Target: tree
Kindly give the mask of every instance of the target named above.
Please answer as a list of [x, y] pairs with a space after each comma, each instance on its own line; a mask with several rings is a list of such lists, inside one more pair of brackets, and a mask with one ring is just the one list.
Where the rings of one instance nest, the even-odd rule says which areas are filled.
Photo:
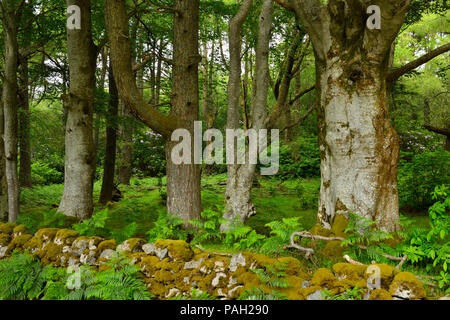
[[8, 194], [6, 176], [6, 161], [4, 147], [4, 141], [3, 137], [4, 135], [4, 116], [2, 96], [2, 87], [0, 87], [0, 221], [4, 222], [8, 220]]
[[16, 14], [19, 8], [19, 1], [13, 0], [5, 0], [0, 5], [3, 24], [5, 48], [5, 67], [3, 85], [3, 95], [2, 93], [4, 116], [4, 144], [6, 163], [6, 177], [8, 189], [8, 219], [11, 223], [17, 220], [19, 213], [19, 185], [17, 167], [18, 143], [18, 86], [17, 82], [18, 60], [18, 40], [17, 42], [18, 28], [16, 22]]
[[67, 48], [70, 77], [70, 86], [68, 94], [62, 97], [67, 107], [67, 116], [65, 142], [65, 164], [64, 191], [58, 211], [62, 212], [66, 215], [75, 217], [82, 220], [89, 218], [93, 211], [92, 191], [93, 187], [93, 164], [95, 157], [93, 135], [93, 111], [97, 49], [92, 40], [90, 0], [66, 0], [67, 6], [76, 5], [80, 7], [80, 28], [67, 29]]
[[173, 8], [164, 8], [174, 14], [173, 35], [172, 106], [170, 115], [165, 115], [147, 104], [143, 99], [135, 83], [131, 61], [131, 47], [129, 36], [128, 19], [124, 0], [105, 0], [105, 14], [107, 31], [111, 49], [111, 60], [119, 95], [127, 108], [131, 111], [144, 123], [152, 129], [165, 137], [166, 141], [167, 176], [167, 211], [185, 220], [200, 218], [201, 207], [200, 184], [200, 166], [192, 163], [188, 164], [174, 164], [171, 159], [172, 148], [178, 143], [170, 141], [171, 133], [178, 128], [186, 128], [193, 138], [194, 121], [198, 119], [198, 65], [202, 59], [198, 52], [198, 26], [199, 4], [198, 0], [187, 1], [183, 0], [175, 0]]
[[119, 101], [117, 89], [114, 79], [112, 67], [110, 65], [108, 74], [109, 86], [109, 91], [110, 97], [108, 111], [106, 133], [106, 145], [104, 161], [104, 165], [102, 185], [100, 194], [99, 203], [105, 204], [112, 200], [114, 185], [114, 177], [116, 154], [117, 131], [116, 126], [118, 111]]
[[397, 135], [389, 120], [386, 76], [392, 43], [400, 30], [411, 2], [382, 0], [371, 3], [380, 7], [383, 13], [374, 19], [381, 19], [381, 30], [367, 27], [367, 11], [369, 4], [365, 1], [331, 0], [326, 5], [317, 0], [296, 0], [289, 3], [277, 1], [294, 10], [302, 21], [312, 41], [316, 62], [316, 88], [319, 101], [318, 112], [319, 142], [321, 157], [321, 183], [318, 219], [323, 226], [330, 228], [336, 214], [352, 212], [376, 221], [379, 228], [389, 231], [396, 230], [398, 219], [397, 165], [399, 148]]
[[[256, 52], [255, 69], [257, 71], [255, 79], [255, 93], [252, 98], [251, 111], [251, 124], [250, 128], [257, 130], [266, 128], [267, 108], [268, 80], [269, 74], [268, 61], [270, 34], [272, 25], [273, 9], [273, 2], [270, 0], [264, 0], [262, 6], [259, 21], [258, 39]], [[250, 193], [253, 182], [256, 165], [247, 161], [243, 164], [238, 164], [236, 143], [233, 143], [235, 147], [234, 150], [234, 163], [228, 165], [224, 218], [228, 220], [228, 223], [222, 225], [222, 230], [230, 227], [230, 222], [238, 216], [243, 223], [247, 218], [256, 213], [254, 206], [252, 202]], [[231, 19], [229, 25], [230, 76], [229, 77], [227, 98], [228, 96], [227, 117], [227, 129], [235, 129], [239, 128], [239, 105], [241, 70], [241, 45], [240, 32], [242, 24], [249, 13], [253, 1], [244, 1], [236, 16]], [[247, 148], [246, 153], [248, 155], [249, 150]], [[231, 142], [227, 140], [227, 145]]]

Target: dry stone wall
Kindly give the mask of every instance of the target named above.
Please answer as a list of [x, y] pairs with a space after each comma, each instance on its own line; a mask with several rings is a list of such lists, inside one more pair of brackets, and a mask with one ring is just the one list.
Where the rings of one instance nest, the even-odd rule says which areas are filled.
[[[67, 229], [47, 228], [38, 230], [34, 235], [29, 234], [24, 226], [10, 223], [0, 223], [0, 259], [8, 257], [14, 250], [29, 252], [38, 256], [43, 264], [49, 264], [59, 267], [86, 265], [102, 270], [106, 261], [117, 251], [125, 253], [131, 258], [131, 263], [140, 266], [143, 278], [150, 291], [160, 299], [165, 299], [183, 294], [189, 295], [194, 288], [203, 292], [207, 292], [221, 299], [236, 299], [246, 290], [255, 287], [263, 288], [267, 293], [274, 289], [261, 282], [252, 269], [265, 268], [269, 265], [275, 266], [281, 263], [285, 266], [285, 279], [291, 286], [277, 290], [291, 299], [320, 300], [325, 289], [337, 294], [354, 287], [367, 288], [367, 266], [359, 266], [346, 263], [336, 263], [331, 270], [324, 268], [316, 270], [311, 276], [300, 261], [292, 257], [273, 258], [262, 254], [245, 252], [229, 255], [222, 255], [191, 248], [189, 244], [181, 240], [158, 240], [154, 243], [148, 243], [143, 239], [131, 238], [118, 245], [115, 240], [81, 236], [75, 231]], [[425, 299], [425, 292], [420, 282], [409, 272], [401, 272], [388, 265], [380, 264], [381, 274], [381, 288], [370, 291], [366, 289], [366, 299]]]

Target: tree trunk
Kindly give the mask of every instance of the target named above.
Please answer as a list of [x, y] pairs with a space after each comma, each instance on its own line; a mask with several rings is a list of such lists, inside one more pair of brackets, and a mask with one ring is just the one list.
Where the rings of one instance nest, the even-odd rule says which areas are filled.
[[[121, 125], [119, 130], [120, 136], [121, 146], [119, 149], [119, 155], [118, 180], [118, 184], [130, 185], [130, 181], [132, 174], [132, 165], [133, 143], [132, 139], [133, 135], [133, 127], [130, 125]], [[120, 101], [121, 116], [131, 118], [131, 114], [124, 105], [122, 101]], [[131, 119], [127, 119], [127, 123], [129, 123]]]
[[8, 219], [8, 193], [6, 175], [6, 162], [4, 144], [4, 139], [3, 141], [4, 133], [4, 113], [2, 96], [3, 86], [0, 89], [0, 221], [5, 223]]
[[[273, 7], [273, 2], [270, 0], [264, 0], [262, 6], [259, 21], [258, 43], [257, 44], [255, 66], [256, 73], [254, 95], [252, 95], [251, 116], [251, 129], [259, 130], [265, 128], [267, 117], [268, 70], [268, 60], [270, 33], [272, 25]], [[225, 207], [224, 218], [229, 221], [222, 225], [220, 229], [225, 230], [232, 227], [232, 222], [238, 219], [243, 222], [248, 218], [256, 213], [254, 206], [251, 199], [251, 188], [252, 188], [256, 165], [247, 160], [244, 164], [237, 164], [236, 158], [233, 164], [228, 165], [228, 176], [225, 200]], [[239, 115], [238, 110], [239, 106], [240, 78], [241, 69], [240, 48], [241, 44], [240, 35], [240, 28], [241, 24], [236, 24], [244, 21], [249, 9], [253, 3], [244, 2], [236, 17], [230, 21], [230, 77], [228, 89], [228, 98], [227, 129], [234, 129], [239, 127]], [[235, 147], [235, 158], [237, 152]], [[246, 153], [248, 155], [248, 147]]]
[[316, 87], [319, 100], [318, 115], [319, 141], [321, 161], [321, 183], [318, 218], [319, 222], [326, 228], [330, 228], [336, 214], [347, 214], [351, 212], [376, 221], [378, 227], [387, 231], [396, 230], [398, 219], [397, 165], [399, 149], [398, 137], [389, 119], [386, 76], [388, 72], [389, 52], [404, 20], [410, 1], [399, 1], [381, 0], [377, 3], [381, 9], [381, 30], [367, 28], [365, 19], [357, 19], [353, 17], [366, 17], [367, 5], [362, 1], [335, 0], [324, 4], [317, 0], [295, 0], [292, 5], [301, 19], [311, 38], [316, 59]]
[[109, 92], [110, 96], [108, 112], [106, 132], [106, 145], [104, 163], [103, 178], [99, 201], [101, 204], [105, 204], [112, 200], [114, 185], [114, 177], [116, 154], [116, 143], [117, 137], [116, 130], [116, 126], [118, 111], [118, 104], [119, 104], [117, 88], [114, 80], [112, 67], [110, 65], [109, 72]]
[[31, 158], [30, 135], [30, 129], [29, 90], [28, 62], [28, 58], [24, 57], [20, 57], [19, 70], [19, 78], [20, 82], [19, 95], [20, 100], [19, 103], [19, 138], [20, 160], [19, 180], [20, 186], [30, 188], [32, 187], [31, 172]]
[[[198, 39], [199, 27], [199, 0], [175, 0], [174, 7], [180, 14], [174, 14], [173, 35], [173, 46], [174, 52], [172, 104], [171, 114], [175, 116], [182, 121], [183, 125], [191, 134], [191, 145], [194, 146], [194, 122], [199, 120], [199, 98], [198, 65], [201, 61]], [[201, 208], [201, 195], [200, 191], [201, 169], [200, 164], [175, 164], [171, 158], [172, 148], [179, 143], [166, 139], [167, 178], [167, 211], [185, 220], [196, 219], [200, 218]]]
[[4, 62], [5, 60], [4, 72], [3, 95], [2, 94], [4, 113], [4, 143], [6, 162], [6, 177], [8, 188], [8, 219], [11, 223], [17, 220], [19, 213], [19, 185], [17, 161], [18, 151], [18, 97], [17, 99], [18, 91], [17, 77], [18, 65], [18, 53], [17, 30], [15, 11], [16, 10], [15, 1], [9, 0], [3, 0], [3, 23], [4, 33], [5, 51]]
[[93, 135], [93, 111], [95, 80], [96, 58], [96, 49], [92, 40], [91, 27], [90, 0], [66, 0], [67, 6], [78, 5], [81, 10], [81, 29], [67, 30], [67, 41], [70, 78], [70, 86], [68, 95], [62, 98], [67, 101], [68, 109], [65, 140], [65, 170], [64, 191], [58, 211], [62, 212], [66, 215], [75, 217], [82, 220], [87, 219], [93, 214], [93, 199], [92, 195], [93, 185], [93, 162], [95, 158]]

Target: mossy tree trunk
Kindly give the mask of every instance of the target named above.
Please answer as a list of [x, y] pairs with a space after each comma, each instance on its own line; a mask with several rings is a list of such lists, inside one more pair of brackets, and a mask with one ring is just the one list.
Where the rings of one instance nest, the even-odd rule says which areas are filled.
[[8, 195], [6, 175], [6, 162], [4, 144], [4, 114], [2, 96], [3, 87], [0, 87], [0, 221], [5, 223], [8, 219]]
[[[323, 226], [330, 227], [336, 214], [352, 212], [376, 221], [379, 228], [389, 231], [395, 230], [398, 219], [397, 165], [399, 148], [397, 135], [389, 120], [386, 78], [388, 69], [391, 46], [403, 22], [411, 1], [400, 1], [378, 0], [369, 4], [365, 1], [336, 0], [323, 4], [318, 0], [295, 0], [290, 7], [298, 14], [312, 40], [316, 61], [316, 86], [319, 102], [318, 113], [319, 143], [321, 159], [321, 183], [318, 219]], [[381, 30], [366, 28], [367, 8], [370, 4], [378, 5], [381, 9]]]

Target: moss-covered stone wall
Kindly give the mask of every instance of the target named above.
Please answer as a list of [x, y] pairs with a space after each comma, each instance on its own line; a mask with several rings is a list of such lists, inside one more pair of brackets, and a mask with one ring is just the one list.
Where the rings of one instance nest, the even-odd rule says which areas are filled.
[[337, 294], [356, 287], [365, 288], [366, 299], [390, 299], [394, 298], [425, 299], [425, 292], [420, 282], [409, 272], [401, 272], [388, 265], [380, 264], [381, 276], [381, 288], [369, 291], [366, 284], [369, 276], [366, 272], [367, 266], [354, 265], [346, 263], [336, 263], [331, 270], [323, 268], [317, 270], [311, 275], [307, 273], [305, 268], [298, 259], [291, 257], [274, 258], [261, 254], [245, 252], [231, 255], [221, 255], [193, 248], [183, 240], [158, 240], [154, 243], [148, 243], [143, 239], [131, 238], [118, 245], [115, 240], [81, 236], [75, 231], [67, 229], [47, 228], [38, 230], [34, 235], [29, 234], [24, 226], [10, 223], [0, 223], [0, 259], [7, 257], [15, 250], [28, 251], [38, 256], [43, 264], [65, 267], [86, 264], [101, 270], [108, 259], [117, 251], [123, 252], [131, 257], [131, 263], [136, 264], [140, 267], [149, 290], [159, 298], [164, 299], [182, 294], [190, 294], [193, 288], [207, 292], [221, 299], [236, 299], [247, 289], [258, 287], [270, 292], [273, 288], [265, 285], [251, 269], [261, 268], [265, 269], [268, 265], [276, 266], [281, 264], [285, 266], [286, 279], [290, 287], [276, 289], [291, 299], [321, 299], [321, 292], [325, 289]]

